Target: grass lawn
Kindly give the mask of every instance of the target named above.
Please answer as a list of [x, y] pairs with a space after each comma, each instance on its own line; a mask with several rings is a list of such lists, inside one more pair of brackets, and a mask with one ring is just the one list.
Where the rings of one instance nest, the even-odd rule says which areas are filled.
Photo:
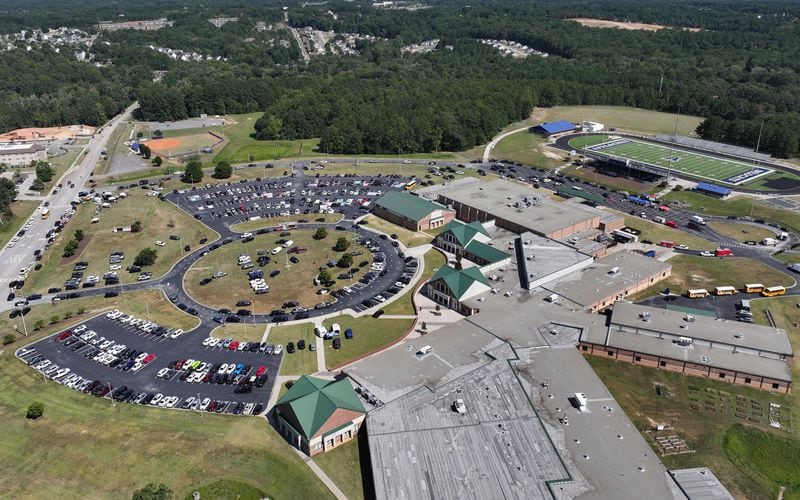
[[710, 291], [716, 286], [733, 286], [740, 289], [745, 283], [762, 283], [769, 287], [778, 285], [789, 286], [793, 285], [793, 279], [786, 274], [764, 265], [752, 259], [740, 257], [730, 257], [718, 258], [683, 255], [677, 255], [667, 262], [672, 265], [672, 274], [666, 279], [632, 297], [630, 300], [636, 300], [656, 294], [666, 287], [671, 288], [671, 292], [681, 294], [690, 289], [704, 288]]
[[772, 255], [772, 257], [776, 259], [789, 265], [797, 263], [800, 263], [800, 253], [792, 253], [780, 252]]
[[625, 226], [636, 229], [641, 230], [640, 240], [647, 239], [657, 244], [661, 241], [671, 241], [677, 244], [683, 244], [694, 250], [713, 250], [718, 246], [714, 243], [686, 232], [671, 228], [662, 224], [658, 224], [636, 217], [625, 217]]
[[[287, 217], [264, 218], [240, 223], [231, 226], [231, 230], [237, 232], [246, 232], [255, 231], [262, 228], [269, 227], [274, 227], [289, 222], [296, 222], [303, 220], [314, 222], [334, 223], [338, 222], [343, 218], [343, 214], [335, 213], [333, 214], [293, 214]], [[322, 221], [317, 219], [323, 219]]]
[[[720, 401], [741, 396], [748, 400], [757, 400], [766, 408], [770, 402], [785, 405], [791, 404], [789, 398], [783, 395], [772, 394], [711, 379], [696, 377], [589, 356], [587, 360], [640, 431], [650, 430], [658, 423], [664, 423], [674, 426], [678, 434], [686, 439], [688, 446], [696, 452], [660, 457], [668, 469], [708, 466], [736, 498], [775, 498], [778, 488], [753, 479], [747, 473], [755, 464], [741, 467], [727, 456], [724, 449], [725, 438], [732, 426], [736, 427], [741, 420], [722, 413]], [[741, 449], [768, 457], [771, 449], [759, 448], [760, 440], [753, 440]], [[753, 434], [757, 436], [789, 436], [786, 432], [760, 427], [758, 431], [753, 427]], [[656, 394], [655, 383], [666, 385], [672, 396], [668, 398]], [[767, 458], [760, 465], [772, 460]], [[794, 485], [799, 484], [795, 475]], [[705, 401], [711, 401], [707, 407]]]
[[250, 484], [244, 482], [225, 479], [221, 479], [191, 491], [185, 496], [186, 500], [193, 500], [193, 494], [195, 490], [200, 494], [200, 498], [204, 500], [225, 500], [229, 499], [246, 500], [259, 500], [268, 496], [266, 493], [260, 489]]
[[115, 154], [124, 154], [128, 147], [123, 142], [128, 141], [134, 129], [134, 125], [130, 123], [120, 123], [115, 129], [109, 138], [107, 145], [107, 154], [101, 156], [94, 170], [94, 174], [106, 174], [112, 164], [112, 159]]
[[[325, 341], [325, 353], [327, 368], [331, 370], [348, 363], [362, 356], [385, 347], [404, 337], [410, 330], [413, 324], [414, 319], [376, 319], [369, 316], [355, 318], [348, 315], [341, 315], [324, 321], [323, 325], [330, 329], [333, 323], [338, 323], [342, 329], [341, 342], [341, 348], [337, 350], [332, 348], [332, 341]], [[352, 328], [354, 333], [353, 338], [348, 340], [344, 338], [344, 331], [348, 328]]]
[[0, 245], [5, 246], [21, 227], [31, 216], [40, 202], [27, 200], [19, 200], [11, 203], [9, 207], [13, 215], [11, 218], [2, 217], [2, 223], [0, 223]]
[[505, 159], [519, 162], [539, 168], [545, 168], [562, 163], [559, 160], [549, 157], [543, 153], [543, 148], [547, 141], [544, 137], [529, 132], [523, 131], [511, 135], [503, 139], [492, 149], [491, 154], [492, 158]]
[[[254, 133], [254, 124], [264, 113], [252, 113], [230, 116], [236, 123], [224, 127], [224, 134], [229, 143], [213, 158], [214, 162], [226, 160], [233, 164], [290, 157], [311, 156], [318, 156], [315, 150], [320, 140], [316, 139], [289, 141], [258, 141], [249, 136]], [[220, 127], [213, 127], [214, 131], [219, 132]]]
[[[102, 311], [117, 309], [141, 318], [148, 318], [148, 308], [151, 320], [167, 327], [180, 328], [187, 331], [199, 326], [199, 319], [181, 311], [172, 305], [161, 291], [152, 289], [124, 293], [115, 298], [87, 297], [67, 300], [49, 304], [32, 305], [30, 311], [25, 317], [25, 323], [31, 338], [38, 338], [54, 331], [83, 321]], [[0, 315], [0, 332], [6, 333], [15, 332], [22, 335], [24, 328], [20, 317], [9, 319], [9, 313], [5, 312]], [[44, 321], [44, 327], [38, 331], [34, 328], [39, 320]], [[18, 342], [24, 342], [24, 337], [19, 337]]]
[[[81, 394], [52, 382], [45, 382], [39, 374], [14, 358], [10, 349], [0, 355], [0, 416], [3, 422], [3, 445], [0, 449], [0, 468], [10, 472], [0, 476], [0, 485], [4, 496], [12, 498], [130, 498], [133, 491], [151, 482], [164, 483], [181, 498], [203, 485], [221, 478], [247, 482], [273, 498], [331, 498], [331, 494], [276, 431], [261, 418], [241, 417], [165, 410], [126, 404], [111, 406], [107, 400]], [[26, 409], [33, 400], [45, 405], [44, 417], [34, 422], [24, 419]]]
[[[72, 271], [74, 262], [85, 261], [89, 263], [85, 276], [95, 275], [101, 278], [109, 269], [108, 258], [111, 252], [119, 250], [125, 252], [123, 267], [118, 273], [122, 283], [134, 282], [139, 274], [126, 272], [124, 268], [132, 264], [139, 251], [147, 247], [157, 249], [158, 255], [155, 264], [144, 268], [156, 277], [168, 271], [184, 254], [183, 248], [186, 244], [194, 248], [202, 237], [213, 241], [217, 234], [168, 202], [146, 196], [143, 190], [134, 189], [128, 192], [128, 198], [116, 202], [109, 208], [96, 212], [97, 208], [93, 203], [82, 203], [64, 231], [58, 235], [55, 244], [47, 251], [40, 271], [32, 271], [24, 289], [25, 293], [42, 292], [51, 287], [61, 287]], [[75, 256], [70, 259], [62, 259], [64, 248], [77, 229], [83, 229], [86, 236]], [[143, 222], [141, 233], [121, 232], [115, 233], [113, 228], [128, 227], [136, 220]], [[180, 235], [180, 241], [169, 240], [169, 235]], [[89, 223], [95, 215], [101, 220], [95, 224]], [[157, 239], [167, 244], [161, 247], [155, 245]]]
[[[422, 275], [418, 282], [418, 286], [426, 281], [446, 263], [446, 257], [439, 251], [433, 248], [424, 253], [424, 259], [425, 263]], [[409, 288], [400, 298], [383, 308], [386, 315], [415, 315], [416, 313], [412, 302], [413, 290]]]
[[317, 342], [313, 331], [315, 326], [311, 323], [301, 323], [299, 324], [280, 326], [271, 328], [268, 337], [269, 344], [281, 344], [285, 347], [290, 342], [294, 342], [296, 347], [298, 340], [303, 339], [306, 341], [306, 348], [302, 350], [296, 349], [294, 353], [289, 353], [284, 350], [284, 354], [280, 369], [279, 375], [296, 375], [311, 374], [317, 372], [317, 361], [316, 352], [308, 349], [309, 344]]
[[750, 216], [754, 219], [763, 219], [769, 222], [776, 222], [794, 232], [800, 232], [800, 219], [794, 211], [775, 207], [758, 201], [754, 198], [745, 196], [738, 196], [725, 200], [707, 196], [691, 191], [683, 191], [677, 192], [673, 191], [661, 198], [681, 208], [700, 214]]
[[64, 173], [74, 162], [82, 152], [83, 148], [72, 147], [64, 154], [56, 157], [48, 158], [54, 171], [54, 174], [50, 182], [45, 183], [46, 188], [42, 192], [48, 192], [49, 190], [58, 180]]
[[776, 232], [771, 230], [751, 224], [736, 222], [730, 222], [714, 221], [708, 223], [709, 228], [722, 235], [736, 240], [742, 242], [748, 240], [752, 240], [760, 242], [765, 238], [776, 238]]
[[736, 424], [729, 429], [725, 436], [724, 443], [724, 450], [727, 457], [751, 479], [758, 483], [764, 491], [775, 492], [786, 486], [783, 498], [797, 498], [800, 494], [800, 442], [739, 424]]
[[432, 239], [429, 235], [421, 232], [414, 232], [373, 215], [368, 215], [363, 219], [366, 223], [363, 227], [367, 229], [371, 229], [389, 235], [396, 234], [399, 241], [409, 248], [431, 243]]
[[[543, 108], [543, 119], [536, 123], [559, 120], [567, 120], [578, 123], [584, 121], [602, 122], [607, 127], [639, 132], [647, 134], [674, 134], [676, 125], [676, 115], [671, 113], [665, 113], [630, 107], [620, 106], [560, 106], [549, 108]], [[697, 137], [696, 129], [702, 121], [702, 117], [686, 115], [679, 115], [677, 126], [677, 134], [692, 137]]]
[[211, 332], [211, 336], [218, 338], [230, 338], [242, 342], [252, 342], [254, 341], [261, 342], [266, 326], [263, 324], [248, 324], [244, 323], [232, 323], [223, 325], [216, 328]]
[[[257, 234], [254, 240], [246, 243], [236, 241], [211, 252], [194, 263], [185, 276], [184, 283], [187, 292], [199, 301], [216, 309], [224, 307], [233, 308], [234, 302], [245, 299], [251, 300], [253, 313], [266, 313], [280, 308], [285, 301], [295, 300], [305, 307], [314, 307], [317, 303], [332, 299], [327, 295], [318, 295], [317, 291], [323, 287], [313, 285], [319, 267], [325, 265], [328, 259], [338, 259], [345, 253], [332, 250], [339, 237], [347, 237], [351, 244], [347, 252], [362, 251], [362, 255], [353, 257], [355, 268], [363, 261], [371, 262], [371, 253], [364, 247], [353, 241], [354, 233], [333, 230], [329, 230], [327, 238], [318, 241], [313, 239], [314, 230], [294, 230], [285, 239], [292, 239], [294, 246], [306, 248], [307, 252], [296, 255], [300, 262], [287, 269], [286, 248], [273, 257], [270, 250], [279, 246], [276, 241], [281, 238], [278, 233]], [[248, 254], [255, 265], [259, 250], [265, 250], [273, 260], [265, 266], [252, 268], [263, 270], [265, 279], [270, 288], [267, 294], [257, 295], [250, 289], [246, 272], [240, 269], [237, 263], [238, 255]], [[359, 279], [370, 267], [364, 266], [349, 280], [336, 280], [337, 276], [346, 270], [335, 267], [328, 270], [336, 282], [332, 288], [339, 288]], [[203, 287], [198, 282], [218, 271], [228, 272], [227, 276], [216, 279]], [[268, 276], [274, 271], [280, 271], [279, 275], [272, 277]]]
[[[359, 451], [359, 440], [366, 440], [366, 436], [359, 436], [354, 439], [340, 446], [329, 452], [315, 456], [313, 460], [342, 491], [349, 500], [361, 500], [365, 499], [362, 477], [362, 466]], [[371, 464], [367, 463], [363, 465], [369, 468]]]

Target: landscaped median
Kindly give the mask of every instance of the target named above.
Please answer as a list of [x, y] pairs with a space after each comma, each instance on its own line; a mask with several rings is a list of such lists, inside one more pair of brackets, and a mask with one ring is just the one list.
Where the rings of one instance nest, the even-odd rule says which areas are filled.
[[[333, 348], [331, 340], [325, 341], [325, 358], [328, 370], [334, 370], [365, 356], [381, 350], [397, 342], [406, 336], [413, 327], [416, 319], [390, 319], [374, 318], [370, 316], [356, 317], [348, 315], [340, 315], [325, 320], [323, 324], [329, 331], [334, 323], [340, 324], [341, 332], [340, 338], [341, 348], [337, 350]], [[346, 339], [344, 333], [347, 328], [353, 329], [353, 339]]]
[[[279, 375], [305, 375], [314, 373], [318, 371], [317, 359], [316, 352], [310, 350], [309, 346], [316, 341], [313, 324], [307, 322], [296, 324], [280, 326], [275, 326], [270, 329], [268, 336], [268, 343], [275, 345], [280, 344], [284, 346], [284, 354], [280, 369]], [[286, 349], [289, 342], [293, 342], [295, 346], [295, 353], [288, 353]], [[298, 340], [305, 340], [305, 348], [301, 350], [296, 348]]]
[[225, 339], [230, 338], [240, 342], [261, 342], [266, 326], [265, 324], [250, 324], [244, 322], [242, 323], [233, 323], [225, 324], [214, 329], [211, 333], [212, 337]]

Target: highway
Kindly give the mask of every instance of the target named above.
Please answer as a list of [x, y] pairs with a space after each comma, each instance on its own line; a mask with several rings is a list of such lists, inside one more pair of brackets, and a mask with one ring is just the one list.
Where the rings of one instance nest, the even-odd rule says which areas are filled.
[[[34, 265], [34, 253], [36, 249], [43, 248], [47, 241], [46, 234], [54, 225], [56, 220], [67, 210], [71, 209], [71, 202], [77, 199], [77, 192], [81, 189], [99, 160], [103, 149], [117, 126], [130, 117], [132, 111], [137, 107], [139, 103], [134, 103], [121, 114], [115, 117], [95, 134], [79, 156], [80, 161], [76, 161], [54, 184], [54, 188], [44, 198], [50, 202], [51, 217], [46, 220], [41, 219], [41, 205], [32, 216], [32, 225], [13, 247], [5, 246], [0, 252], [0, 283], [8, 283], [18, 278], [21, 268]], [[58, 258], [58, 256], [49, 255], [48, 258]], [[75, 187], [70, 188], [70, 181]], [[56, 186], [63, 185], [61, 189]]]

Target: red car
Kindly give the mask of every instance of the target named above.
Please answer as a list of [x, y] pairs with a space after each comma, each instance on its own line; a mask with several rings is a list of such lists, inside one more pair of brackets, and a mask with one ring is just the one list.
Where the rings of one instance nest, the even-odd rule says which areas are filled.
[[177, 370], [181, 370], [186, 360], [178, 360], [180, 361], [176, 362], [174, 368]]
[[71, 332], [69, 331], [64, 331], [57, 336], [56, 340], [60, 342], [64, 341], [65, 340], [71, 336]]
[[155, 354], [148, 354], [143, 360], [142, 362], [143, 364], [147, 364], [154, 360], [156, 356]]
[[266, 371], [266, 367], [264, 366], [259, 366], [259, 367], [256, 372], [256, 376], [259, 376], [263, 375]]
[[237, 341], [233, 341], [229, 346], [229, 350], [233, 351], [236, 350], [239, 344], [239, 342]]
[[665, 221], [665, 225], [669, 227], [676, 228], [678, 227], [678, 225], [675, 221], [669, 220], [666, 223]]

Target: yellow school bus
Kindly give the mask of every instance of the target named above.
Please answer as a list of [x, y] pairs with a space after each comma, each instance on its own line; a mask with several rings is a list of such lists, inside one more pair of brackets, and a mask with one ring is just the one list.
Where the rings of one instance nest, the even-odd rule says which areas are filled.
[[784, 295], [786, 291], [785, 287], [781, 286], [773, 286], [771, 287], [766, 287], [761, 293], [762, 296], [769, 297]]
[[736, 294], [738, 291], [735, 287], [731, 286], [717, 286], [719, 287], [715, 287], [715, 295], [719, 296], [732, 295]]
[[764, 289], [765, 288], [763, 284], [746, 284], [745, 283], [744, 288], [745, 293], [761, 293]]
[[705, 289], [692, 289], [687, 291], [687, 294], [689, 298], [706, 298], [710, 295], [708, 291]]

